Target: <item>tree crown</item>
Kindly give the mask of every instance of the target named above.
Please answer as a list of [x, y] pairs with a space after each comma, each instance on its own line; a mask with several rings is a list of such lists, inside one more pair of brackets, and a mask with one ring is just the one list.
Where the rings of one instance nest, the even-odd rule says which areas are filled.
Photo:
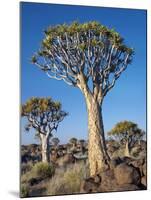
[[48, 132], [48, 135], [51, 134], [52, 130], [57, 130], [58, 125], [64, 118], [68, 113], [62, 110], [62, 107], [60, 102], [54, 101], [49, 97], [50, 98], [44, 98], [34, 97], [30, 99], [26, 101], [26, 103], [22, 105], [21, 109], [21, 113], [22, 117], [27, 117], [28, 121], [28, 122], [25, 128], [27, 132], [28, 130], [29, 132], [30, 128], [35, 128], [36, 130], [36, 135], [41, 133], [46, 135]]
[[133, 137], [137, 137], [138, 140], [138, 137], [142, 137], [144, 135], [144, 131], [140, 129], [136, 123], [129, 121], [123, 121], [118, 123], [113, 127], [113, 129], [107, 133], [109, 134], [107, 135], [112, 136], [117, 136], [121, 137], [121, 139], [125, 137], [126, 138]]
[[60, 141], [59, 138], [55, 137], [51, 139], [53, 140], [52, 141], [55, 146], [57, 146], [58, 145]]
[[[110, 29], [96, 21], [92, 21], [87, 23], [81, 24], [75, 21], [69, 25], [65, 24], [53, 26], [48, 27], [44, 32], [45, 33], [45, 37], [42, 42], [42, 47], [47, 49], [48, 48], [49, 50], [56, 41], [58, 36], [65, 40], [66, 40], [66, 34], [68, 34], [70, 36], [74, 36], [78, 33], [82, 35], [79, 36], [83, 36], [83, 41], [80, 41], [79, 46], [82, 50], [88, 48], [88, 44], [86, 32], [92, 31], [95, 36], [98, 37], [102, 34], [104, 38], [104, 40], [109, 41], [117, 47], [119, 47], [122, 52], [132, 53], [133, 51], [133, 49], [128, 47], [123, 43], [124, 39], [120, 36], [120, 34], [113, 29]], [[102, 47], [104, 44], [102, 40], [102, 42], [96, 39], [92, 38], [90, 38], [91, 45], [94, 46], [98, 46]], [[46, 52], [38, 52], [41, 54], [45, 55]]]
[[72, 144], [76, 144], [78, 140], [76, 139], [78, 138], [72, 138], [68, 141]]
[[56, 102], [51, 99], [50, 97], [48, 98], [44, 98], [34, 97], [30, 98], [32, 99], [27, 100], [25, 104], [22, 105], [21, 110], [21, 115], [24, 116], [25, 116], [31, 113], [37, 115], [39, 115], [44, 112], [49, 112], [54, 111], [61, 110], [61, 103], [56, 101]]
[[[133, 49], [124, 44], [124, 39], [120, 35], [120, 34], [113, 29], [110, 29], [95, 21], [90, 22], [81, 24], [77, 22], [74, 22], [69, 25], [65, 24], [48, 27], [49, 28], [44, 31], [45, 35], [40, 49], [32, 58], [32, 62], [38, 66], [42, 70], [51, 78], [54, 78], [58, 80], [64, 80], [67, 84], [75, 86], [80, 88], [84, 92], [91, 92], [100, 101], [114, 85], [116, 80], [120, 77], [121, 73], [126, 69], [127, 65], [131, 63], [134, 51]], [[91, 91], [89, 82], [92, 82], [93, 88]]]

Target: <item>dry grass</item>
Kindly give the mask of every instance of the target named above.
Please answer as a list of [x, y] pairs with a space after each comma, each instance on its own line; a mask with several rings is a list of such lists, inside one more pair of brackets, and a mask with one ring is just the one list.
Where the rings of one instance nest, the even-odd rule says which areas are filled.
[[48, 183], [47, 181], [47, 195], [52, 195], [67, 194], [71, 194], [80, 193], [80, 187], [83, 180], [88, 174], [88, 170], [87, 165], [81, 162], [81, 163], [70, 164], [67, 168], [67, 169], [61, 168], [56, 170], [56, 173]]
[[[54, 176], [53, 176], [50, 178], [45, 179], [38, 184], [33, 186], [30, 186], [30, 189], [29, 196], [37, 196], [36, 191], [38, 190], [34, 190], [38, 188], [39, 192], [41, 190], [39, 189], [45, 188], [45, 192], [44, 190], [41, 194], [38, 193], [39, 197], [41, 195], [54, 195], [67, 194], [71, 194], [80, 193], [80, 189], [83, 179], [89, 176], [88, 164], [83, 162], [78, 162], [80, 163], [69, 164], [64, 167], [64, 166], [56, 168]], [[27, 172], [21, 176], [22, 196], [26, 196], [28, 191], [27, 188], [28, 190], [27, 186], [29, 187], [28, 183], [31, 178], [36, 178], [37, 176], [37, 171], [35, 166], [34, 166], [31, 171]]]

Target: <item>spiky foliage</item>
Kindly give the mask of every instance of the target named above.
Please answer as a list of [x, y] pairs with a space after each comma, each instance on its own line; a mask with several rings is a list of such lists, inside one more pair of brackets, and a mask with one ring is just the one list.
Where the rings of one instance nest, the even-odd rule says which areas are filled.
[[[64, 80], [67, 84], [72, 85], [78, 87], [83, 90], [82, 84], [85, 83], [86, 87], [95, 97], [100, 102], [102, 102], [103, 98], [107, 93], [114, 85], [116, 80], [120, 77], [121, 73], [125, 70], [128, 64], [131, 63], [134, 50], [125, 45], [123, 39], [118, 32], [117, 33], [114, 29], [110, 29], [95, 21], [90, 22], [81, 24], [77, 22], [74, 22], [69, 25], [65, 24], [48, 27], [45, 31], [45, 36], [42, 42], [41, 48], [32, 58], [32, 62], [38, 66], [42, 70], [51, 78], [54, 78], [58, 80]], [[90, 79], [92, 82], [93, 88], [89, 87]]]
[[60, 142], [59, 138], [55, 137], [53, 138], [51, 139], [53, 140], [51, 140], [54, 146], [58, 146], [58, 145]]
[[112, 130], [108, 132], [108, 135], [114, 137], [114, 138], [119, 140], [124, 143], [127, 142], [129, 142], [131, 145], [138, 140], [139, 140], [144, 136], [145, 132], [139, 128], [137, 124], [133, 122], [129, 121], [123, 121], [121, 122], [120, 122], [115, 125]]
[[69, 141], [70, 144], [76, 145], [78, 140], [75, 138], [71, 138]]
[[79, 139], [81, 140], [78, 140], [78, 143], [82, 145], [86, 143], [87, 142], [83, 139]]
[[50, 98], [42, 98], [34, 97], [30, 99], [26, 102], [26, 103], [22, 105], [21, 109], [21, 113], [22, 117], [26, 117], [28, 122], [25, 128], [27, 132], [28, 130], [29, 132], [30, 128], [34, 128], [36, 130], [36, 134], [42, 134], [51, 136], [53, 130], [57, 130], [57, 128], [59, 124], [64, 118], [67, 114], [66, 112], [62, 110], [62, 107], [60, 102], [56, 102], [54, 101]]

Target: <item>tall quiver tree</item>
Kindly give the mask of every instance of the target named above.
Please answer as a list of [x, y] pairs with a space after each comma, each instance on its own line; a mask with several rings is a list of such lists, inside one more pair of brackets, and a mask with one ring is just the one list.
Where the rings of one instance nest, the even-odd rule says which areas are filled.
[[55, 102], [50, 98], [30, 98], [26, 103], [22, 105], [21, 113], [22, 117], [26, 117], [27, 121], [27, 124], [25, 128], [27, 132], [28, 131], [32, 128], [34, 128], [36, 130], [36, 134], [39, 138], [41, 142], [42, 154], [42, 162], [49, 162], [50, 160], [50, 156], [49, 141], [53, 134], [54, 129], [56, 131], [60, 122], [62, 121], [67, 114], [66, 112], [61, 109], [61, 105], [60, 102]]
[[104, 169], [108, 168], [109, 164], [109, 157], [107, 153], [105, 142], [104, 131], [102, 116], [102, 103], [105, 96], [114, 86], [116, 81], [127, 67], [127, 65], [132, 61], [133, 50], [125, 45], [120, 35], [112, 29], [111, 30], [95, 21], [82, 24], [75, 22], [69, 25], [64, 24], [50, 27], [45, 31], [45, 36], [42, 42], [41, 49], [32, 58], [32, 62], [38, 66], [42, 70], [51, 78], [64, 81], [69, 85], [79, 88], [84, 95], [88, 114], [88, 127], [89, 133], [88, 154], [90, 173], [90, 175], [94, 175]]

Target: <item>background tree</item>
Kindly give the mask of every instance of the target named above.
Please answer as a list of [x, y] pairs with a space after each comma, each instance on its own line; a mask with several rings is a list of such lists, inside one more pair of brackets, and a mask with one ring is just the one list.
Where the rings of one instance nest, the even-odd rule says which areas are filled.
[[74, 138], [74, 137], [70, 139], [69, 142], [72, 146], [72, 149], [75, 150], [77, 145], [77, 140], [78, 142], [77, 138]]
[[78, 142], [80, 146], [82, 153], [83, 155], [85, 153], [85, 149], [86, 141], [84, 139], [80, 139]]
[[53, 138], [51, 139], [53, 140], [51, 140], [55, 148], [56, 150], [58, 146], [58, 145], [60, 142], [59, 138], [55, 137]]
[[125, 156], [130, 156], [130, 149], [134, 144], [137, 141], [141, 140], [145, 133], [144, 131], [139, 128], [137, 124], [130, 121], [124, 121], [117, 123], [109, 133], [108, 131], [108, 135], [111, 136], [117, 140], [119, 140], [119, 142], [121, 142], [125, 144]]
[[62, 25], [52, 26], [45, 30], [45, 36], [42, 42], [42, 45], [40, 49], [32, 58], [32, 62], [51, 78], [62, 80], [68, 84], [79, 88], [84, 95], [88, 114], [88, 127], [89, 131], [88, 154], [90, 173], [91, 176], [109, 167], [109, 157], [107, 153], [104, 134], [104, 129], [102, 117], [102, 103], [105, 96], [114, 86], [116, 81], [127, 67], [128, 64], [131, 63], [133, 53], [133, 49], [126, 46], [122, 37], [117, 32], [112, 29], [111, 30], [97, 22], [93, 21], [88, 23], [80, 24], [76, 21], [69, 25], [64, 24]]
[[57, 130], [59, 124], [64, 118], [67, 114], [67, 113], [62, 110], [60, 102], [55, 102], [50, 98], [30, 98], [26, 103], [22, 105], [21, 113], [22, 117], [26, 117], [27, 121], [27, 124], [25, 128], [27, 132], [28, 131], [32, 128], [34, 128], [36, 130], [36, 134], [39, 138], [41, 142], [42, 152], [42, 161], [45, 162], [49, 162], [50, 160], [49, 147], [49, 141], [52, 136], [54, 130]]

